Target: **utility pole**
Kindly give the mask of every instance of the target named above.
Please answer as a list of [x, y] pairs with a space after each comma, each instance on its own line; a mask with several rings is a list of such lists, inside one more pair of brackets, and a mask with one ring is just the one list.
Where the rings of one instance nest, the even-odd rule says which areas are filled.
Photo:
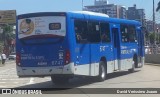
[[82, 12], [83, 10], [84, 5], [83, 2], [84, 4], [83, 0], [82, 1]]
[[153, 27], [154, 39], [154, 44], [156, 44], [156, 37], [155, 24], [155, 4], [154, 0], [153, 1]]

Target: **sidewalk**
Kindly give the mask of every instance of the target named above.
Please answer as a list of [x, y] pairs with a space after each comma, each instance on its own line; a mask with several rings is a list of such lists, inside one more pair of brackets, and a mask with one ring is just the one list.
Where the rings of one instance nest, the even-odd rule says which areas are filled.
[[2, 64], [2, 61], [0, 61], [0, 67], [4, 67], [6, 65], [11, 64], [17, 62], [14, 60], [6, 60], [5, 64]]

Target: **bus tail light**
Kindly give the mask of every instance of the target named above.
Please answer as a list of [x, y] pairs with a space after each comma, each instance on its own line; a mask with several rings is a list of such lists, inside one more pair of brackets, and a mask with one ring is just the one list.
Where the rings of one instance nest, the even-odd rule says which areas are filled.
[[20, 65], [20, 63], [21, 57], [19, 53], [17, 53], [16, 56], [16, 64], [19, 65]]
[[67, 50], [65, 56], [65, 65], [70, 63], [70, 52], [71, 51]]

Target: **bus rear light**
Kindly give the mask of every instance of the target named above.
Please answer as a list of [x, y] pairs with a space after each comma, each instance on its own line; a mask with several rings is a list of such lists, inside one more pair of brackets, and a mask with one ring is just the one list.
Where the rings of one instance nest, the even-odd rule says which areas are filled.
[[70, 63], [70, 52], [71, 51], [67, 50], [65, 56], [65, 65]]
[[20, 62], [21, 58], [20, 54], [17, 53], [16, 56], [16, 64], [19, 65], [20, 65]]

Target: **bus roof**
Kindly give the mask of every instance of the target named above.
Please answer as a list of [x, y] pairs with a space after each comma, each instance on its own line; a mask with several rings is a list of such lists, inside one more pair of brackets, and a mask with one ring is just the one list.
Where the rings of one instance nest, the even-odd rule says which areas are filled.
[[70, 11], [73, 13], [77, 13], [87, 15], [97, 16], [106, 17], [108, 18], [109, 16], [106, 14], [94, 12], [88, 11]]
[[111, 18], [107, 15], [102, 13], [98, 13], [86, 11], [70, 11], [72, 12], [68, 12], [66, 13], [72, 16], [70, 17], [77, 18], [84, 18], [85, 15], [86, 17], [89, 16], [89, 19], [98, 20], [99, 20], [102, 21], [100, 20], [107, 21], [113, 23], [121, 23], [130, 24], [141, 25], [141, 23], [137, 21], [133, 20], [122, 19], [116, 18]]
[[121, 19], [115, 18], [111, 18], [106, 14], [93, 12], [87, 11], [71, 11], [67, 12], [43, 12], [31, 13], [18, 15], [18, 19], [22, 18], [26, 18], [40, 16], [50, 16], [54, 15], [59, 16], [59, 15], [64, 16], [67, 14], [69, 16], [75, 18], [84, 18], [84, 16], [86, 16], [85, 18], [88, 17], [88, 19], [98, 20], [100, 21], [104, 20], [102, 21], [107, 21], [113, 23], [124, 23], [128, 24], [141, 25], [141, 23], [137, 21], [133, 20]]

